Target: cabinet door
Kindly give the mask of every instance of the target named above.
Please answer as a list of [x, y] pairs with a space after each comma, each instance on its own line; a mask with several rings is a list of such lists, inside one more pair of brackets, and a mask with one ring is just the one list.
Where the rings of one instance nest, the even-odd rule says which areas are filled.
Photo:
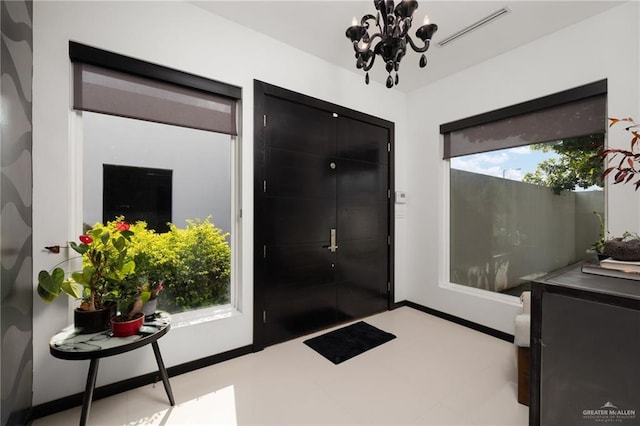
[[592, 425], [597, 423], [636, 424], [640, 423], [640, 370], [637, 366], [640, 358], [640, 311], [552, 293], [543, 293], [541, 318], [540, 425], [548, 426], [567, 425]]

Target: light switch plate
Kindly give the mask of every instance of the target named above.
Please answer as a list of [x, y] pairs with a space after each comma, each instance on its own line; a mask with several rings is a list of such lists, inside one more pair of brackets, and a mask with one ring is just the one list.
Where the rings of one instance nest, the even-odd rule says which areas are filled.
[[395, 194], [395, 203], [398, 204], [405, 204], [406, 202], [406, 192], [402, 191], [396, 191]]

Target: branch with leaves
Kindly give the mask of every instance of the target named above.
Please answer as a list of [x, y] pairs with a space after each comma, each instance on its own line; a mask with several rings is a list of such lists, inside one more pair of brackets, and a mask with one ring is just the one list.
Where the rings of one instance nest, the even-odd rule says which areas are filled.
[[629, 117], [625, 118], [609, 118], [609, 127], [622, 123], [629, 124], [624, 130], [630, 132], [632, 136], [629, 150], [623, 149], [607, 149], [603, 151], [601, 155], [603, 159], [608, 159], [609, 163], [613, 165], [605, 169], [602, 176], [603, 180], [609, 175], [613, 174], [613, 184], [628, 183], [637, 177], [638, 179], [634, 182], [635, 190], [640, 188], [640, 150], [638, 143], [640, 136], [639, 130], [640, 124], [636, 124], [632, 118]]
[[555, 194], [559, 194], [564, 190], [574, 191], [578, 186], [585, 189], [595, 186], [602, 186], [601, 176], [603, 171], [600, 155], [604, 147], [604, 133], [598, 133], [589, 135], [565, 139], [560, 141], [534, 144], [530, 145], [531, 149], [547, 153], [551, 152], [556, 154], [556, 158], [551, 158], [541, 161], [534, 172], [526, 173], [524, 177], [523, 182], [550, 187]]

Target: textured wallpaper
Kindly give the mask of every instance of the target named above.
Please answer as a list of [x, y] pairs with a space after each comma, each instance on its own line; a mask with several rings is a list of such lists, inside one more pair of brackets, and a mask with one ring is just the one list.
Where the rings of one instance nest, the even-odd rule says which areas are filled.
[[0, 316], [1, 348], [0, 362], [1, 366], [1, 425], [22, 423], [32, 404], [32, 315], [33, 295], [32, 272], [32, 75], [33, 54], [32, 31], [33, 4], [31, 0], [1, 1], [0, 3], [0, 31], [1, 35], [0, 64], [1, 79], [0, 84], [1, 103], [0, 110], [0, 214], [1, 274], [0, 278], [1, 298]]

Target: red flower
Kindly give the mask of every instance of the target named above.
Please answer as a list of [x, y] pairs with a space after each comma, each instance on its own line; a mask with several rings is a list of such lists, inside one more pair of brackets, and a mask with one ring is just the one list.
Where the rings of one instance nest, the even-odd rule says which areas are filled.
[[126, 222], [118, 222], [116, 223], [116, 227], [120, 232], [126, 231], [130, 229], [130, 224]]
[[89, 244], [93, 242], [93, 238], [87, 235], [81, 235], [80, 234], [79, 239], [83, 244]]

